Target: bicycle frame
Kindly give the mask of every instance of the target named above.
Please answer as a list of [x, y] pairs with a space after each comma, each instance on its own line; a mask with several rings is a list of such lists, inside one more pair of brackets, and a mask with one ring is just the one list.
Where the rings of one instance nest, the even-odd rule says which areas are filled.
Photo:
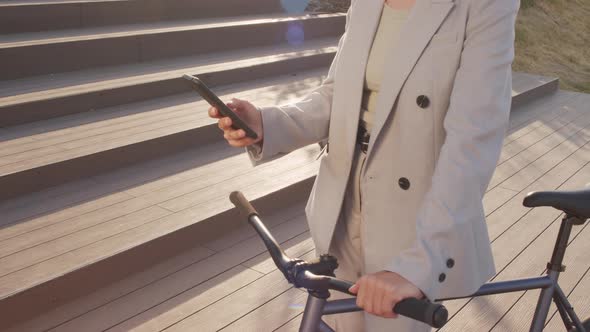
[[[586, 332], [579, 318], [574, 311], [558, 283], [559, 274], [564, 271], [563, 260], [573, 225], [582, 225], [585, 221], [573, 216], [566, 215], [563, 219], [551, 259], [547, 266], [547, 272], [545, 276], [506, 281], [486, 283], [475, 293], [470, 295], [436, 300], [442, 301], [483, 296], [536, 289], [542, 289], [530, 328], [530, 332], [539, 332], [543, 330], [552, 300], [554, 301], [567, 331], [571, 330], [575, 327], [577, 332]], [[353, 312], [363, 310], [356, 306], [355, 298], [350, 299], [327, 301], [329, 295], [310, 292], [306, 304], [299, 332], [333, 332], [335, 331], [320, 318], [324, 315]]]

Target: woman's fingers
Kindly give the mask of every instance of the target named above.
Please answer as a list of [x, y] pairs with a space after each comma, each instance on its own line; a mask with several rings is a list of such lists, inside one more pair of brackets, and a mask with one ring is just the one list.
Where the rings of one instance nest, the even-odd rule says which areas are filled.
[[246, 135], [245, 131], [242, 129], [236, 129], [232, 127], [232, 123], [231, 118], [227, 117], [223, 117], [225, 118], [221, 118], [218, 122], [218, 126], [223, 132], [224, 130], [224, 137], [227, 139], [237, 139], [245, 137]]
[[210, 107], [208, 111], [209, 116], [213, 118], [220, 118], [221, 116], [218, 110], [214, 107]]
[[253, 105], [246, 101], [236, 99], [232, 99], [232, 102], [227, 103], [228, 107], [241, 117], [247, 122], [254, 122], [254, 124], [249, 124], [259, 135], [258, 139], [256, 140], [246, 136], [246, 132], [242, 129], [237, 129], [233, 127], [231, 118], [224, 116], [214, 107], [209, 108], [208, 113], [210, 117], [218, 119], [218, 128], [223, 131], [224, 137], [232, 147], [243, 147], [254, 144], [254, 143], [262, 140], [262, 121], [260, 113]]
[[229, 145], [233, 147], [245, 147], [253, 144], [254, 139], [247, 137], [246, 138], [236, 139], [229, 139], [227, 140]]
[[228, 117], [224, 117], [219, 119], [218, 123], [218, 127], [224, 132], [224, 137], [232, 147], [244, 147], [252, 144], [254, 140], [251, 138], [247, 137], [245, 131], [242, 129], [235, 129], [231, 126], [233, 121]]
[[224, 131], [224, 138], [228, 140], [238, 140], [244, 138], [246, 136], [244, 131], [240, 129], [241, 130], [235, 130], [232, 129]]
[[232, 123], [231, 118], [227, 117], [221, 117], [218, 122], [218, 126], [221, 130], [226, 131], [234, 128], [231, 127]]

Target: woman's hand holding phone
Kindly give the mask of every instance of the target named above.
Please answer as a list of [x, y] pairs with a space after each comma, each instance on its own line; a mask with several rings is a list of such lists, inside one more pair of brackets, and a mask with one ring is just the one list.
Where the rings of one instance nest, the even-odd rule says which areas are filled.
[[232, 120], [228, 117], [223, 117], [215, 107], [210, 107], [208, 111], [210, 117], [219, 119], [218, 122], [218, 126], [224, 133], [224, 137], [232, 147], [244, 147], [261, 142], [261, 144], [263, 139], [262, 120], [262, 116], [259, 110], [253, 105], [247, 101], [234, 98], [227, 106], [233, 111], [251, 128], [255, 131], [259, 138], [255, 139], [246, 136], [246, 132], [241, 129], [235, 130], [237, 129], [232, 128]]

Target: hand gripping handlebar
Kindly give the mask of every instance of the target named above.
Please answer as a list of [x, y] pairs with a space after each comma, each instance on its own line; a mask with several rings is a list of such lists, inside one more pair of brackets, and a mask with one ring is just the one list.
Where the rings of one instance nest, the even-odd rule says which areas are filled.
[[[314, 268], [314, 263], [288, 257], [261, 220], [258, 213], [240, 191], [235, 191], [230, 194], [230, 201], [243, 213], [247, 216], [249, 222], [256, 231], [264, 243], [277, 267], [283, 274], [287, 280], [297, 288], [304, 288], [310, 291], [321, 291], [334, 290], [353, 295], [347, 290], [354, 284], [347, 281], [341, 280], [329, 275], [320, 275], [315, 273], [323, 273]], [[425, 323], [433, 327], [438, 328], [442, 327], [446, 322], [448, 318], [448, 313], [446, 309], [443, 305], [420, 299], [412, 298], [408, 298], [398, 302], [392, 310], [396, 313]], [[335, 261], [326, 263], [328, 264], [332, 263], [338, 265]]]

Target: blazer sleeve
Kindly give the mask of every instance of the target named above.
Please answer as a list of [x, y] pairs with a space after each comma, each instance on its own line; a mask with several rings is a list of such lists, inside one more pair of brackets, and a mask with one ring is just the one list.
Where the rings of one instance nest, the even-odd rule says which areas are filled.
[[[511, 104], [511, 66], [514, 56], [514, 26], [519, 4], [517, 0], [473, 0], [470, 4], [468, 19], [460, 64], [455, 79], [448, 110], [443, 123], [446, 137], [436, 164], [430, 188], [423, 201], [416, 220], [417, 233], [414, 245], [400, 253], [385, 270], [396, 272], [417, 286], [431, 300], [437, 299], [444, 284], [438, 279], [441, 272], [448, 271], [446, 264], [448, 258], [474, 255], [478, 253], [457, 253], [467, 248], [476, 248], [484, 245], [474, 243], [473, 224], [485, 222], [482, 204], [483, 196], [495, 169], [501, 150], [508, 123]], [[462, 264], [461, 271], [477, 271], [477, 256], [454, 264]]]
[[262, 115], [263, 131], [263, 143], [247, 146], [246, 150], [253, 166], [271, 161], [299, 148], [327, 139], [329, 127], [329, 121], [332, 103], [334, 78], [341, 48], [347, 34], [351, 9], [349, 8], [346, 17], [345, 31], [339, 41], [337, 51], [326, 77], [320, 86], [312, 91], [300, 100], [286, 105], [265, 107], [258, 108]]

